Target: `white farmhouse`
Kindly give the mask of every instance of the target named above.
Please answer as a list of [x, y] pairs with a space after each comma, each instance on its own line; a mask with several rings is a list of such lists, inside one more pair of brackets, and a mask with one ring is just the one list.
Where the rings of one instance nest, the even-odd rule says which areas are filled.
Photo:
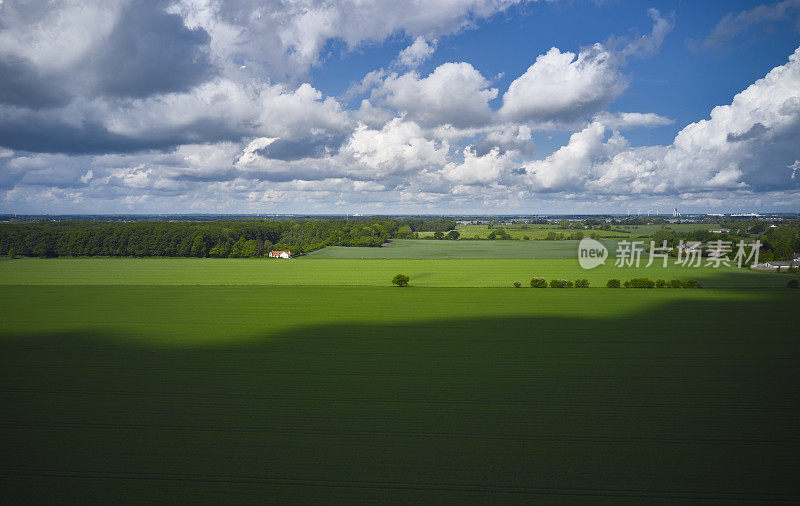
[[287, 259], [291, 258], [291, 252], [289, 251], [270, 251], [269, 253], [269, 257], [272, 258], [280, 258]]

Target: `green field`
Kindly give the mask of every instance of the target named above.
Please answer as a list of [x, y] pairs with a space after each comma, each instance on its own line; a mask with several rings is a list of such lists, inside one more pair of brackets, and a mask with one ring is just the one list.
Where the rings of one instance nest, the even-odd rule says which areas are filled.
[[[604, 279], [616, 272], [581, 271], [575, 259], [360, 260], [309, 258], [295, 260], [85, 259], [0, 261], [0, 425], [0, 485], [7, 503], [345, 503], [349, 504], [578, 503], [668, 503], [793, 502], [798, 496], [800, 342], [795, 335], [799, 292], [782, 288], [788, 276], [700, 269], [694, 277], [726, 289], [515, 289], [508, 286], [515, 274], [524, 281], [533, 274]], [[404, 290], [385, 285], [398, 270], [410, 273], [413, 286]]]
[[[382, 248], [358, 247], [327, 247], [310, 253], [303, 258], [334, 258], [439, 259], [468, 259], [547, 258], [577, 258], [579, 240], [547, 241], [519, 241], [497, 240], [492, 241], [448, 240], [399, 240], [395, 239]], [[601, 241], [613, 255], [616, 250], [617, 241], [607, 240]]]
[[306, 285], [325, 286], [388, 286], [392, 277], [399, 272], [410, 276], [412, 285], [418, 287], [510, 287], [515, 280], [526, 284], [534, 276], [571, 279], [587, 278], [594, 287], [603, 287], [609, 278], [627, 279], [644, 276], [654, 279], [698, 279], [708, 287], [784, 287], [789, 276], [734, 268], [688, 268], [670, 264], [666, 269], [654, 265], [646, 269], [644, 261], [639, 268], [616, 268], [612, 258], [604, 265], [588, 271], [581, 269], [576, 258], [500, 259], [387, 259], [321, 258], [309, 256], [290, 260], [242, 259], [137, 259], [125, 258], [103, 259], [22, 259], [0, 262], [0, 285], [261, 285], [284, 286]]
[[[635, 238], [648, 237], [662, 228], [668, 228], [681, 232], [688, 232], [698, 230], [707, 230], [718, 227], [718, 224], [679, 223], [675, 224], [655, 225], [621, 225], [613, 226], [614, 230], [586, 230], [582, 231], [587, 238], [592, 232], [600, 237], [622, 238], [621, 237]], [[494, 228], [502, 228], [514, 239], [522, 239], [526, 236], [532, 239], [544, 239], [549, 232], [568, 235], [576, 230], [559, 228], [557, 224], [530, 224], [526, 225], [517, 224], [513, 225], [498, 225]], [[486, 239], [492, 230], [488, 225], [457, 225], [456, 229], [461, 235], [461, 239]], [[419, 232], [420, 237], [432, 236], [434, 232]]]
[[[530, 224], [525, 229], [523, 225], [504, 226], [500, 225], [496, 226], [495, 229], [503, 228], [513, 239], [522, 239], [526, 236], [532, 239], [544, 239], [547, 235], [549, 231], [566, 235], [576, 231], [572, 230], [561, 229], [554, 225], [546, 225]], [[461, 235], [461, 239], [486, 239], [493, 229], [489, 229], [487, 225], [457, 225], [456, 229]], [[625, 237], [627, 234], [620, 233], [616, 231], [594, 230], [584, 230], [583, 232], [587, 238], [590, 233], [594, 233], [601, 237]]]

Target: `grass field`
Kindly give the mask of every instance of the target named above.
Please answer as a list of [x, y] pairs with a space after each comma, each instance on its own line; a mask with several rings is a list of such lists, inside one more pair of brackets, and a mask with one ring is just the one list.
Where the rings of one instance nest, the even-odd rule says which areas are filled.
[[[799, 294], [788, 290], [548, 290], [497, 288], [418, 288], [303, 286], [0, 286], [3, 325], [0, 330], [1, 486], [7, 503], [409, 503], [670, 503], [793, 502], [800, 493], [798, 484], [800, 344], [793, 331]], [[3, 262], [4, 274], [21, 266], [79, 266], [79, 262], [57, 261]], [[188, 265], [211, 266], [216, 262], [184, 261]]]
[[[613, 230], [583, 230], [584, 235], [588, 237], [590, 233], [596, 233], [599, 237], [634, 238], [647, 237], [664, 227], [677, 231], [686, 232], [697, 230], [708, 230], [720, 226], [715, 224], [678, 223], [674, 224], [656, 225], [616, 225]], [[526, 225], [499, 225], [495, 228], [503, 228], [514, 239], [522, 239], [525, 235], [532, 239], [544, 239], [549, 232], [567, 235], [575, 231], [561, 228], [554, 224], [530, 224]], [[457, 225], [456, 229], [461, 235], [461, 239], [486, 239], [492, 230], [486, 225]], [[420, 237], [432, 236], [434, 232], [420, 232]]]
[[510, 287], [515, 280], [526, 284], [534, 276], [572, 279], [587, 278], [594, 287], [604, 286], [608, 278], [629, 279], [635, 277], [694, 279], [702, 281], [708, 287], [784, 287], [790, 276], [732, 268], [687, 268], [670, 264], [666, 269], [657, 266], [633, 268], [616, 268], [612, 258], [604, 265], [588, 271], [581, 269], [576, 258], [504, 259], [390, 259], [316, 258], [310, 257], [288, 260], [234, 259], [91, 259], [23, 259], [0, 262], [0, 285], [261, 285], [284, 286], [304, 285], [327, 286], [387, 286], [396, 273], [405, 273], [411, 277], [411, 284], [416, 287]]
[[[467, 259], [544, 258], [577, 258], [578, 240], [549, 241], [519, 241], [497, 240], [493, 241], [411, 240], [393, 240], [382, 248], [358, 247], [327, 247], [310, 253], [304, 258], [379, 258], [394, 259], [398, 258], [417, 259]], [[617, 241], [606, 240], [602, 241], [613, 255], [615, 253]]]
[[[544, 239], [550, 231], [554, 233], [568, 235], [575, 231], [571, 230], [560, 229], [553, 225], [541, 225], [531, 224], [526, 230], [522, 225], [506, 226], [498, 226], [495, 228], [502, 228], [514, 239], [521, 239], [526, 236], [532, 239]], [[493, 231], [486, 225], [457, 225], [456, 229], [464, 239], [485, 239]], [[622, 234], [616, 231], [594, 230], [593, 231], [585, 230], [584, 233], [587, 238], [592, 231], [601, 237], [623, 237], [628, 234]]]

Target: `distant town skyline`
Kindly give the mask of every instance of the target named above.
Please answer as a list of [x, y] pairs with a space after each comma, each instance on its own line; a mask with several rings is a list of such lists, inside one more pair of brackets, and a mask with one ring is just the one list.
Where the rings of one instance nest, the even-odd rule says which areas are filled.
[[440, 2], [396, 1], [359, 2], [310, 0], [291, 2], [184, 0], [30, 2], [0, 1], [0, 214], [606, 214], [739, 213], [800, 212], [800, 0], [678, 2], [474, 0]]

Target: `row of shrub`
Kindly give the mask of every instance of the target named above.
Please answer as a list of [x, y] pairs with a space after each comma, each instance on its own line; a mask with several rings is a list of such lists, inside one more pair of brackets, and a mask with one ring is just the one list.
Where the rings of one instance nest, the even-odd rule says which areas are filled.
[[[589, 288], [589, 281], [586, 279], [578, 279], [574, 281], [563, 279], [553, 279], [548, 282], [545, 278], [539, 277], [535, 277], [530, 280], [530, 286], [534, 288], [544, 288], [548, 287], [555, 288]], [[514, 282], [514, 287], [521, 287], [521, 282]]]
[[[702, 283], [696, 280], [683, 280], [675, 279], [667, 281], [662, 279], [652, 280], [648, 278], [634, 278], [623, 282], [617, 279], [609, 279], [605, 286], [609, 288], [618, 288], [622, 287], [629, 288], [702, 288]], [[530, 286], [534, 288], [587, 288], [591, 285], [587, 279], [578, 279], [574, 281], [563, 279], [553, 279], [548, 282], [544, 277], [535, 277], [530, 280]], [[513, 283], [513, 287], [520, 287], [523, 285], [518, 281]]]
[[620, 286], [627, 288], [702, 288], [702, 282], [695, 280], [684, 280], [674, 279], [669, 281], [662, 279], [653, 280], [644, 277], [642, 278], [633, 278], [622, 283], [617, 279], [609, 279], [605, 287], [612, 288], [620, 288]]

